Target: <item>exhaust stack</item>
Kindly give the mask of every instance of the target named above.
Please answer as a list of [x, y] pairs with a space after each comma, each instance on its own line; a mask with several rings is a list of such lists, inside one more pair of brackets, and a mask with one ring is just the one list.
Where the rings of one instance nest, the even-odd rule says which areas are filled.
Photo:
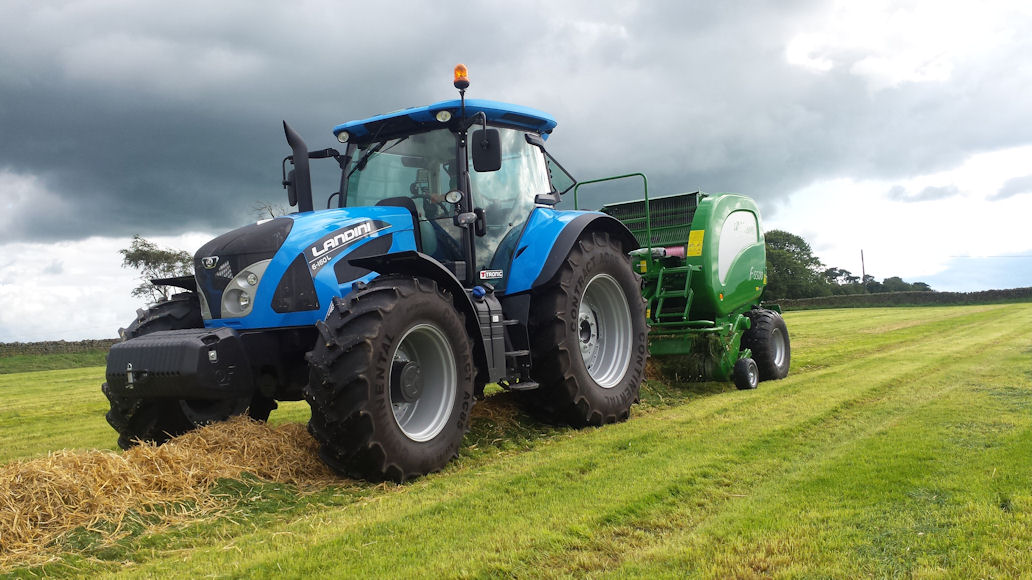
[[311, 212], [314, 208], [313, 203], [308, 151], [305, 143], [298, 133], [283, 120], [284, 130], [288, 144], [292, 150], [292, 162], [294, 167], [283, 181], [283, 185], [287, 189], [289, 205], [298, 207], [298, 212]]

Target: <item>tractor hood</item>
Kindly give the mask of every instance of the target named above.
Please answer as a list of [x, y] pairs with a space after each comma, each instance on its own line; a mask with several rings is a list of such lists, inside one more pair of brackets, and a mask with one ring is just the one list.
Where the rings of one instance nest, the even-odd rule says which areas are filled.
[[331, 298], [347, 293], [355, 280], [376, 277], [374, 272], [349, 264], [350, 259], [416, 248], [412, 214], [406, 208], [388, 207], [346, 208], [294, 214], [242, 227], [217, 237], [201, 247], [194, 256], [195, 276], [206, 327], [229, 326], [237, 328], [256, 328], [309, 325], [320, 319]]

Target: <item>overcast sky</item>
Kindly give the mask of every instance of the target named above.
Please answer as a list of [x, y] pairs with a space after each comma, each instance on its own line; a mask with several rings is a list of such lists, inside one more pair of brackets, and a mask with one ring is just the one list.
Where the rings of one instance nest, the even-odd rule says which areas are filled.
[[930, 283], [937, 291], [1032, 287], [1032, 2], [709, 2], [697, 1], [471, 2], [207, 1], [0, 1], [0, 342], [113, 337], [143, 303], [129, 296], [135, 277], [118, 266], [133, 233], [191, 252], [215, 235], [251, 221], [255, 202], [283, 203], [279, 163], [287, 153], [280, 120], [291, 122], [313, 149], [335, 145], [330, 128], [341, 122], [454, 97], [450, 71], [458, 61], [468, 65], [472, 82], [468, 96], [518, 103], [547, 111], [560, 122], [547, 146], [578, 179], [644, 170], [653, 195], [699, 190], [741, 192], [760, 200], [766, 229], [781, 228], [803, 236], [825, 264], [860, 273], [863, 249], [868, 274]]

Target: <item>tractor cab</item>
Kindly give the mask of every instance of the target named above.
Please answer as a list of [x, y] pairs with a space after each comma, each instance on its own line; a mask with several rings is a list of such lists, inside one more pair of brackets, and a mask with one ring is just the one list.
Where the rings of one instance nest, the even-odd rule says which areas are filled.
[[339, 207], [400, 206], [411, 210], [415, 224], [417, 249], [444, 264], [467, 288], [487, 281], [500, 291], [504, 289], [507, 271], [520, 236], [535, 206], [557, 204], [560, 193], [575, 181], [544, 151], [544, 141], [557, 123], [548, 114], [525, 107], [492, 101], [458, 99], [340, 124], [332, 130], [339, 141], [347, 146], [342, 158], [341, 192], [330, 199]]

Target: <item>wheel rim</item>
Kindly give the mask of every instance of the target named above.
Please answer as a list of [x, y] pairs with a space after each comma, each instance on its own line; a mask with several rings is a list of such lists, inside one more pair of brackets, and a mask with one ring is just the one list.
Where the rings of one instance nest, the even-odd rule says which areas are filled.
[[601, 388], [614, 388], [624, 376], [631, 360], [631, 347], [632, 321], [626, 298], [618, 282], [609, 274], [599, 274], [592, 278], [586, 286], [579, 308], [577, 330], [581, 356], [589, 375]]
[[458, 383], [454, 352], [445, 333], [437, 326], [424, 323], [412, 327], [403, 335], [394, 354], [392, 367], [388, 377], [388, 383], [394, 417], [400, 429], [409, 439], [420, 442], [429, 441], [438, 435], [446, 425], [457, 390]]
[[785, 362], [786, 352], [787, 351], [784, 336], [778, 328], [774, 328], [770, 337], [770, 343], [772, 351], [772, 358], [775, 366], [781, 368]]

